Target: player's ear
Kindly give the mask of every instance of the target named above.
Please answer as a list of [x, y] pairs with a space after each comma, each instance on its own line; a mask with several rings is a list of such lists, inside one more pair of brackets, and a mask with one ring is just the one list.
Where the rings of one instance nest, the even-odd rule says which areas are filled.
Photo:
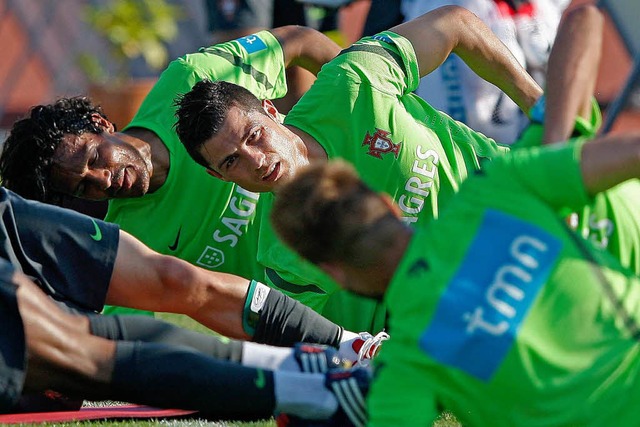
[[220, 173], [212, 169], [206, 168], [206, 171], [209, 175], [224, 181], [226, 181]]
[[263, 108], [267, 113], [270, 116], [275, 120], [277, 121], [278, 119], [278, 111], [276, 107], [271, 100], [263, 100], [262, 103]]
[[108, 120], [104, 118], [104, 117], [97, 113], [93, 113], [91, 116], [92, 121], [99, 125], [100, 127], [104, 128], [105, 132], [113, 133], [115, 130], [115, 126]]

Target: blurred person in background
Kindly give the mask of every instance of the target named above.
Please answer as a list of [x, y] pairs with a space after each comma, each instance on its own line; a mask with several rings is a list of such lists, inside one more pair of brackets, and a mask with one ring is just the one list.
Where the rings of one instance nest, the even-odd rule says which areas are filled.
[[[434, 9], [447, 5], [462, 6], [477, 15], [508, 48], [540, 85], [544, 88], [548, 59], [562, 13], [568, 4], [568, 0], [552, 1], [548, 0], [407, 0], [379, 1], [373, 0], [365, 28], [365, 36], [382, 30], [395, 21], [408, 21]], [[450, 55], [436, 71], [422, 78], [416, 93], [436, 108], [476, 130], [504, 144], [512, 144], [529, 121], [513, 101], [495, 86], [478, 77], [457, 55]]]

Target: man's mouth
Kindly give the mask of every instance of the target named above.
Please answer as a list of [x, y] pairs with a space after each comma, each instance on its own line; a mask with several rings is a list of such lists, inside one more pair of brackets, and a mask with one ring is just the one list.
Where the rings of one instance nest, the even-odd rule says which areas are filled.
[[123, 176], [122, 181], [120, 188], [122, 190], [129, 190], [131, 187], [133, 183], [134, 177], [132, 171], [127, 167], [126, 167], [123, 172]]
[[275, 181], [278, 178], [280, 170], [280, 162], [277, 162], [273, 165], [272, 165], [267, 174], [263, 176], [262, 180], [264, 181], [271, 182]]
[[132, 173], [127, 166], [118, 174], [118, 179], [112, 184], [111, 188], [113, 197], [118, 196], [122, 192], [130, 189], [133, 183], [134, 178]]

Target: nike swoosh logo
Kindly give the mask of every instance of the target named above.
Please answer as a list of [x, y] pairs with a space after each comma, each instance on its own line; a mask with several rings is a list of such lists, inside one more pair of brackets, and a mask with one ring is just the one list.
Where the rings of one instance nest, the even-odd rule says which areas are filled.
[[266, 383], [264, 372], [260, 369], [256, 369], [257, 375], [258, 376], [254, 379], [254, 383], [255, 385], [258, 389], [262, 389], [265, 387]]
[[169, 250], [174, 251], [177, 249], [179, 243], [181, 232], [181, 228], [183, 227], [180, 227], [177, 234], [176, 238], [173, 244], [168, 246]]
[[91, 219], [91, 220], [93, 223], [95, 229], [95, 233], [90, 235], [91, 238], [96, 241], [101, 241], [102, 239], [102, 234], [100, 229], [98, 225], [95, 220]]

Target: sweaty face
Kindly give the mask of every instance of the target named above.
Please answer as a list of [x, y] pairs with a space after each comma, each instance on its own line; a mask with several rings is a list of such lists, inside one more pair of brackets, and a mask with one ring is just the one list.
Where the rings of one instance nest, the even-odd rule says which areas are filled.
[[55, 153], [50, 177], [54, 189], [63, 193], [86, 199], [95, 200], [114, 198], [140, 197], [148, 191], [152, 167], [150, 157], [138, 149], [136, 139], [120, 133], [103, 132], [102, 134], [85, 133], [81, 135], [66, 135]]
[[199, 152], [206, 161], [211, 172], [222, 179], [236, 183], [249, 191], [260, 192], [271, 192], [279, 185], [291, 179], [299, 167], [307, 163], [306, 156], [301, 152], [302, 144], [299, 138], [271, 116], [254, 111], [248, 113], [235, 106], [232, 106], [220, 131], [201, 146]]

